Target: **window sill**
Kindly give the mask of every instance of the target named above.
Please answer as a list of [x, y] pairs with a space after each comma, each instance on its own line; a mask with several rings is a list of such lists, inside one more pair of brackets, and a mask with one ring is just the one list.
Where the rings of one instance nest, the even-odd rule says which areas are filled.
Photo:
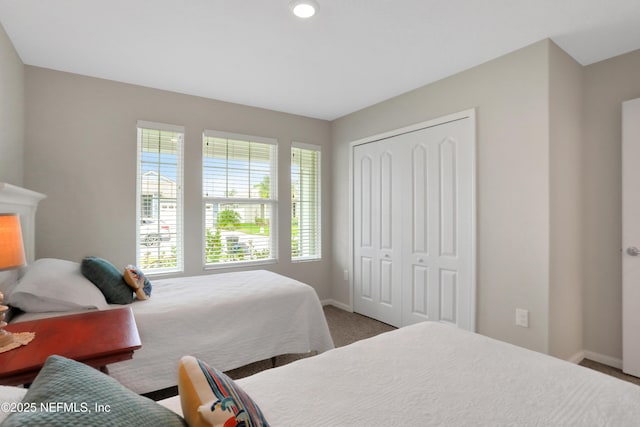
[[165, 270], [153, 272], [148, 271], [144, 271], [145, 276], [160, 279], [167, 277], [172, 277], [178, 275], [183, 275], [185, 270], [181, 269], [172, 269], [170, 270]]
[[238, 268], [250, 266], [270, 265], [275, 264], [279, 261], [276, 259], [265, 259], [267, 260], [247, 261], [241, 261], [225, 263], [215, 264], [205, 264], [203, 267], [204, 270], [212, 270], [227, 269]]
[[293, 259], [292, 258], [291, 263], [302, 263], [313, 262], [322, 261], [322, 258], [320, 257], [309, 257], [305, 258], [299, 258]]

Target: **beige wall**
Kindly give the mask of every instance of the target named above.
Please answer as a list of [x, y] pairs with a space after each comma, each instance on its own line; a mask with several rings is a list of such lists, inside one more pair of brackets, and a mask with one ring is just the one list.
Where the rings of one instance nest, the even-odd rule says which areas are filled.
[[[543, 41], [474, 68], [336, 120], [332, 125], [334, 148], [333, 164], [334, 176], [333, 198], [334, 238], [333, 298], [349, 305], [349, 283], [343, 280], [343, 270], [350, 268], [349, 249], [349, 207], [347, 183], [349, 179], [349, 143], [355, 140], [477, 106], [477, 228], [478, 232], [477, 255], [477, 329], [481, 333], [543, 352], [548, 352], [549, 232], [549, 175], [548, 55], [550, 42]], [[516, 306], [530, 310], [530, 328], [524, 329], [514, 325]]]
[[37, 257], [58, 257], [77, 261], [87, 255], [102, 256], [121, 266], [135, 262], [136, 162], [136, 120], [145, 120], [185, 126], [185, 275], [202, 274], [201, 257], [201, 137], [203, 129], [209, 129], [276, 138], [279, 142], [278, 153], [279, 164], [278, 179], [280, 201], [278, 214], [279, 226], [279, 263], [266, 267], [314, 285], [321, 298], [328, 298], [330, 291], [331, 246], [329, 242], [331, 227], [331, 185], [330, 162], [323, 162], [323, 260], [316, 262], [294, 263], [289, 262], [290, 203], [286, 196], [290, 193], [290, 143], [296, 141], [321, 145], [325, 158], [331, 158], [331, 143], [330, 124], [324, 121], [88, 77], [28, 66], [25, 69], [26, 107], [25, 186], [48, 196], [41, 204], [38, 215]]
[[7, 182], [21, 187], [23, 183], [23, 161], [24, 121], [24, 66], [14, 47], [0, 23], [0, 182]]
[[565, 359], [571, 359], [580, 354], [583, 349], [583, 314], [582, 307], [583, 271], [582, 234], [583, 230], [582, 195], [582, 154], [583, 150], [582, 129], [582, 79], [583, 67], [552, 42], [550, 43], [549, 60], [549, 126], [550, 168], [550, 276], [549, 299], [549, 354]]
[[584, 345], [587, 350], [619, 360], [622, 354], [622, 330], [621, 319], [622, 307], [621, 246], [621, 105], [623, 101], [640, 97], [640, 49], [584, 68], [584, 142], [585, 148], [583, 160], [584, 198], [583, 206], [584, 226]]

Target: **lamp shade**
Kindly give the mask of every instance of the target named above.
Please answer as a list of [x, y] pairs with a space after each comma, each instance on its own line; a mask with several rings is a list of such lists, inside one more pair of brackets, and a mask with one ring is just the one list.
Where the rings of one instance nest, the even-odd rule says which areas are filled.
[[16, 214], [0, 214], [0, 271], [17, 268], [25, 265], [26, 260], [23, 243], [19, 216]]

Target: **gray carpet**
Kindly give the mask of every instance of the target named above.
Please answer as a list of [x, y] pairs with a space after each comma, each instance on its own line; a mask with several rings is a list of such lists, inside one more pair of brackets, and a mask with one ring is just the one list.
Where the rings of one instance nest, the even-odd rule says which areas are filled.
[[588, 359], [584, 359], [584, 360], [580, 362], [580, 365], [615, 377], [635, 384], [640, 386], [640, 378], [625, 374], [619, 369], [608, 366]]
[[[394, 327], [359, 314], [349, 312], [330, 306], [324, 306], [324, 312], [335, 346], [339, 347], [395, 329]], [[225, 373], [234, 379], [242, 378], [272, 367], [272, 360], [263, 360]], [[278, 356], [275, 360], [275, 366], [281, 366], [287, 364], [298, 359], [314, 355], [316, 353], [310, 353], [302, 355], [284, 355]]]

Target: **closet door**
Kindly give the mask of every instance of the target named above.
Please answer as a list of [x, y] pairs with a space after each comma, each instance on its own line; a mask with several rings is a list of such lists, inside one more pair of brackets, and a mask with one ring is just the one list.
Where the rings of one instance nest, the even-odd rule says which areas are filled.
[[396, 326], [402, 326], [426, 320], [446, 322], [471, 331], [475, 330], [475, 209], [474, 205], [475, 171], [475, 120], [467, 115], [444, 123], [411, 131], [353, 147], [353, 233], [354, 311]]
[[401, 148], [388, 142], [383, 141], [354, 147], [353, 165], [354, 249], [354, 311], [361, 313], [397, 327], [401, 326], [401, 297], [402, 293], [401, 254], [401, 196], [402, 190], [400, 177], [401, 165], [398, 157]]
[[475, 296], [473, 250], [475, 240], [473, 226], [474, 150], [472, 121], [467, 118], [401, 135], [397, 140], [409, 154], [405, 169], [408, 176], [402, 213], [403, 235], [403, 294], [402, 325], [428, 320], [433, 320], [450, 323], [472, 331], [475, 327]]

